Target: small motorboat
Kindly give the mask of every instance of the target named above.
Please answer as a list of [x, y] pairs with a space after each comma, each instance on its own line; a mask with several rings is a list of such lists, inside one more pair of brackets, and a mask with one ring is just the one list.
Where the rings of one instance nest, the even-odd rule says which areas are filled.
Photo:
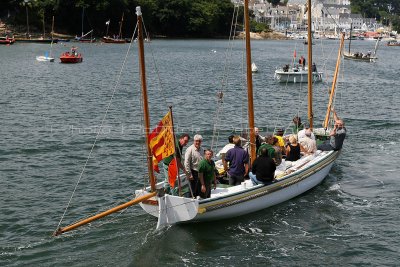
[[36, 59], [37, 61], [46, 62], [54, 62], [55, 58], [47, 56], [47, 55], [43, 56], [37, 56]]
[[83, 58], [81, 54], [76, 51], [77, 48], [76, 47], [72, 47], [70, 53], [69, 51], [64, 53], [60, 56], [61, 63], [81, 63], [83, 60]]

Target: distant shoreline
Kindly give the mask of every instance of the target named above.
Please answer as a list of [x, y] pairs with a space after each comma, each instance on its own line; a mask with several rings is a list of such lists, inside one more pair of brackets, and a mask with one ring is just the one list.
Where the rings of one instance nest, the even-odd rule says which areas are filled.
[[[278, 32], [273, 31], [269, 32], [263, 32], [259, 33], [251, 32], [249, 37], [253, 40], [285, 40], [289, 39], [285, 34]], [[153, 36], [149, 36], [153, 39], [172, 39], [170, 40], [177, 39], [225, 39], [229, 37], [227, 36], [202, 37], [189, 37], [185, 36], [179, 37], [170, 37], [162, 35], [155, 35]], [[9, 33], [13, 34], [14, 37], [19, 38], [26, 38], [26, 32], [15, 31], [15, 27], [7, 25], [2, 23], [0, 28], [0, 32], [3, 32], [2, 35]], [[54, 39], [60, 38], [65, 39], [73, 39], [77, 36], [75, 35], [60, 33], [56, 33], [56, 31], [53, 35]], [[39, 38], [43, 37], [43, 32], [34, 31], [30, 33], [31, 38]], [[244, 38], [244, 33], [240, 33], [235, 37], [240, 39]], [[52, 33], [48, 32], [50, 33], [46, 33], [46, 38], [50, 38]], [[100, 39], [104, 36], [95, 36], [95, 38]], [[128, 36], [124, 38], [129, 38]]]

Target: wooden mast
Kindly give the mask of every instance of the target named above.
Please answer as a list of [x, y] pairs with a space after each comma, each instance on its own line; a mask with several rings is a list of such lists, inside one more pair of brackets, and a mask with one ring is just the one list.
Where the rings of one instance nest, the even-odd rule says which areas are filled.
[[145, 60], [144, 51], [143, 36], [142, 17], [141, 8], [136, 6], [136, 11], [138, 26], [138, 49], [139, 59], [140, 73], [142, 92], [143, 109], [144, 115], [143, 113], [144, 118], [145, 136], [147, 155], [147, 161], [148, 171], [150, 179], [151, 191], [155, 191], [156, 187], [155, 186], [155, 178], [153, 170], [153, 166], [152, 155], [151, 150], [149, 146], [150, 122], [148, 105], [147, 90], [146, 76], [145, 69]]
[[111, 214], [148, 199], [155, 196], [157, 193], [155, 190], [155, 179], [153, 171], [152, 156], [148, 140], [150, 125], [149, 114], [148, 110], [146, 81], [144, 59], [143, 35], [142, 32], [142, 22], [141, 11], [140, 7], [136, 7], [136, 13], [138, 17], [138, 33], [139, 55], [140, 74], [141, 78], [142, 86], [143, 102], [144, 112], [145, 126], [146, 144], [148, 156], [147, 158], [148, 164], [148, 169], [150, 177], [151, 188], [152, 192], [148, 194], [141, 196], [130, 201], [91, 217], [87, 218], [65, 227], [57, 229], [52, 235], [56, 236], [66, 232], [70, 231], [78, 227], [82, 226]]
[[120, 23], [119, 34], [118, 39], [122, 39], [122, 26], [124, 19], [124, 13], [123, 11], [122, 17]]
[[313, 100], [312, 95], [313, 97], [312, 88], [313, 83], [312, 70], [312, 31], [311, 10], [311, 0], [308, 0], [307, 3], [308, 26], [308, 119], [310, 126], [311, 130], [313, 127]]
[[335, 71], [331, 89], [330, 92], [330, 96], [329, 100], [326, 114], [323, 126], [326, 130], [328, 127], [331, 109], [332, 109], [333, 98], [334, 98], [337, 81], [337, 79], [339, 71], [340, 62], [342, 54], [343, 47], [344, 41], [344, 33], [341, 34], [340, 46], [337, 59]]
[[51, 44], [50, 53], [49, 57], [52, 57], [52, 49], [54, 37], [54, 15], [52, 18], [52, 23], [51, 38]]
[[250, 134], [250, 153], [251, 161], [254, 161], [256, 158], [256, 151], [254, 126], [254, 117], [253, 94], [252, 74], [251, 65], [251, 56], [250, 33], [250, 24], [249, 17], [248, 0], [245, 0], [244, 3], [245, 30], [246, 52], [247, 79], [248, 104], [248, 119]]
[[348, 53], [350, 56], [351, 51], [351, 47], [352, 33], [352, 21], [350, 25], [350, 29], [349, 42]]

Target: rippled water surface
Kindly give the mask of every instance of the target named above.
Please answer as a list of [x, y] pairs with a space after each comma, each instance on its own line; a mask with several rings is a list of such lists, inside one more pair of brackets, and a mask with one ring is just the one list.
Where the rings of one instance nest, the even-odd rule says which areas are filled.
[[[34, 57], [43, 53], [49, 46], [37, 44], [17, 44], [0, 47], [1, 134], [0, 163], [0, 266], [268, 266], [393, 266], [398, 265], [400, 250], [400, 181], [398, 164], [400, 127], [399, 98], [399, 47], [379, 46], [377, 63], [343, 61], [335, 106], [345, 121], [349, 133], [340, 157], [323, 183], [312, 190], [280, 205], [247, 216], [216, 222], [173, 226], [161, 232], [155, 232], [156, 221], [136, 206], [58, 238], [51, 237], [61, 218], [63, 226], [132, 198], [135, 189], [143, 186], [146, 171], [141, 128], [142, 122], [137, 52], [134, 43], [125, 61], [128, 45], [105, 45], [79, 44], [78, 48], [84, 55], [84, 63], [73, 65], [37, 62]], [[173, 106], [175, 124], [178, 132], [202, 133], [207, 147], [211, 145], [214, 122], [218, 122], [218, 134], [214, 146], [221, 147], [230, 133], [241, 129], [245, 123], [245, 92], [243, 88], [242, 41], [233, 42], [232, 55], [225, 55], [228, 42], [216, 40], [155, 40], [146, 45], [147, 74], [152, 126], [166, 113], [169, 105]], [[305, 53], [303, 43], [294, 41], [253, 41], [252, 56], [260, 71], [253, 76], [256, 123], [265, 133], [277, 126], [286, 127], [297, 112], [306, 119], [306, 86], [277, 84], [272, 78], [275, 68], [290, 61], [295, 48], [298, 56]], [[332, 81], [338, 44], [335, 40], [313, 45], [317, 66], [326, 73], [325, 81]], [[330, 82], [315, 85], [314, 110], [316, 125], [320, 125], [325, 113]], [[89, 154], [106, 110], [109, 110], [103, 128], [67, 212], [63, 215]], [[351, 48], [363, 51], [373, 48], [374, 42], [354, 41]], [[54, 54], [59, 55], [71, 45], [56, 44]], [[216, 94], [221, 89], [224, 94], [224, 103], [218, 106]], [[114, 99], [108, 109], [110, 97]], [[126, 67], [120, 71], [124, 61]]]

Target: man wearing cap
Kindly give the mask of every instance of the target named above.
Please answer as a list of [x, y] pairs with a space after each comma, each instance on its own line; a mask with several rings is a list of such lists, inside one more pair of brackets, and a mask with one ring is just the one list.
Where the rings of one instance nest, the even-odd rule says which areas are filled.
[[[246, 150], [241, 147], [241, 140], [239, 136], [234, 136], [233, 141], [235, 145], [234, 148], [230, 149], [226, 154], [223, 160], [224, 169], [228, 172], [229, 184], [232, 185], [238, 185], [242, 183], [245, 177], [248, 173], [249, 167], [249, 156]], [[229, 162], [229, 170], [228, 166], [227, 162]]]
[[198, 185], [198, 176], [199, 164], [202, 159], [203, 159], [204, 155], [203, 149], [201, 148], [201, 144], [203, 139], [201, 135], [197, 134], [194, 137], [194, 143], [186, 149], [185, 156], [184, 164], [185, 170], [190, 176], [189, 178], [192, 191], [194, 197], [197, 197], [199, 194], [198, 189], [197, 191]]

